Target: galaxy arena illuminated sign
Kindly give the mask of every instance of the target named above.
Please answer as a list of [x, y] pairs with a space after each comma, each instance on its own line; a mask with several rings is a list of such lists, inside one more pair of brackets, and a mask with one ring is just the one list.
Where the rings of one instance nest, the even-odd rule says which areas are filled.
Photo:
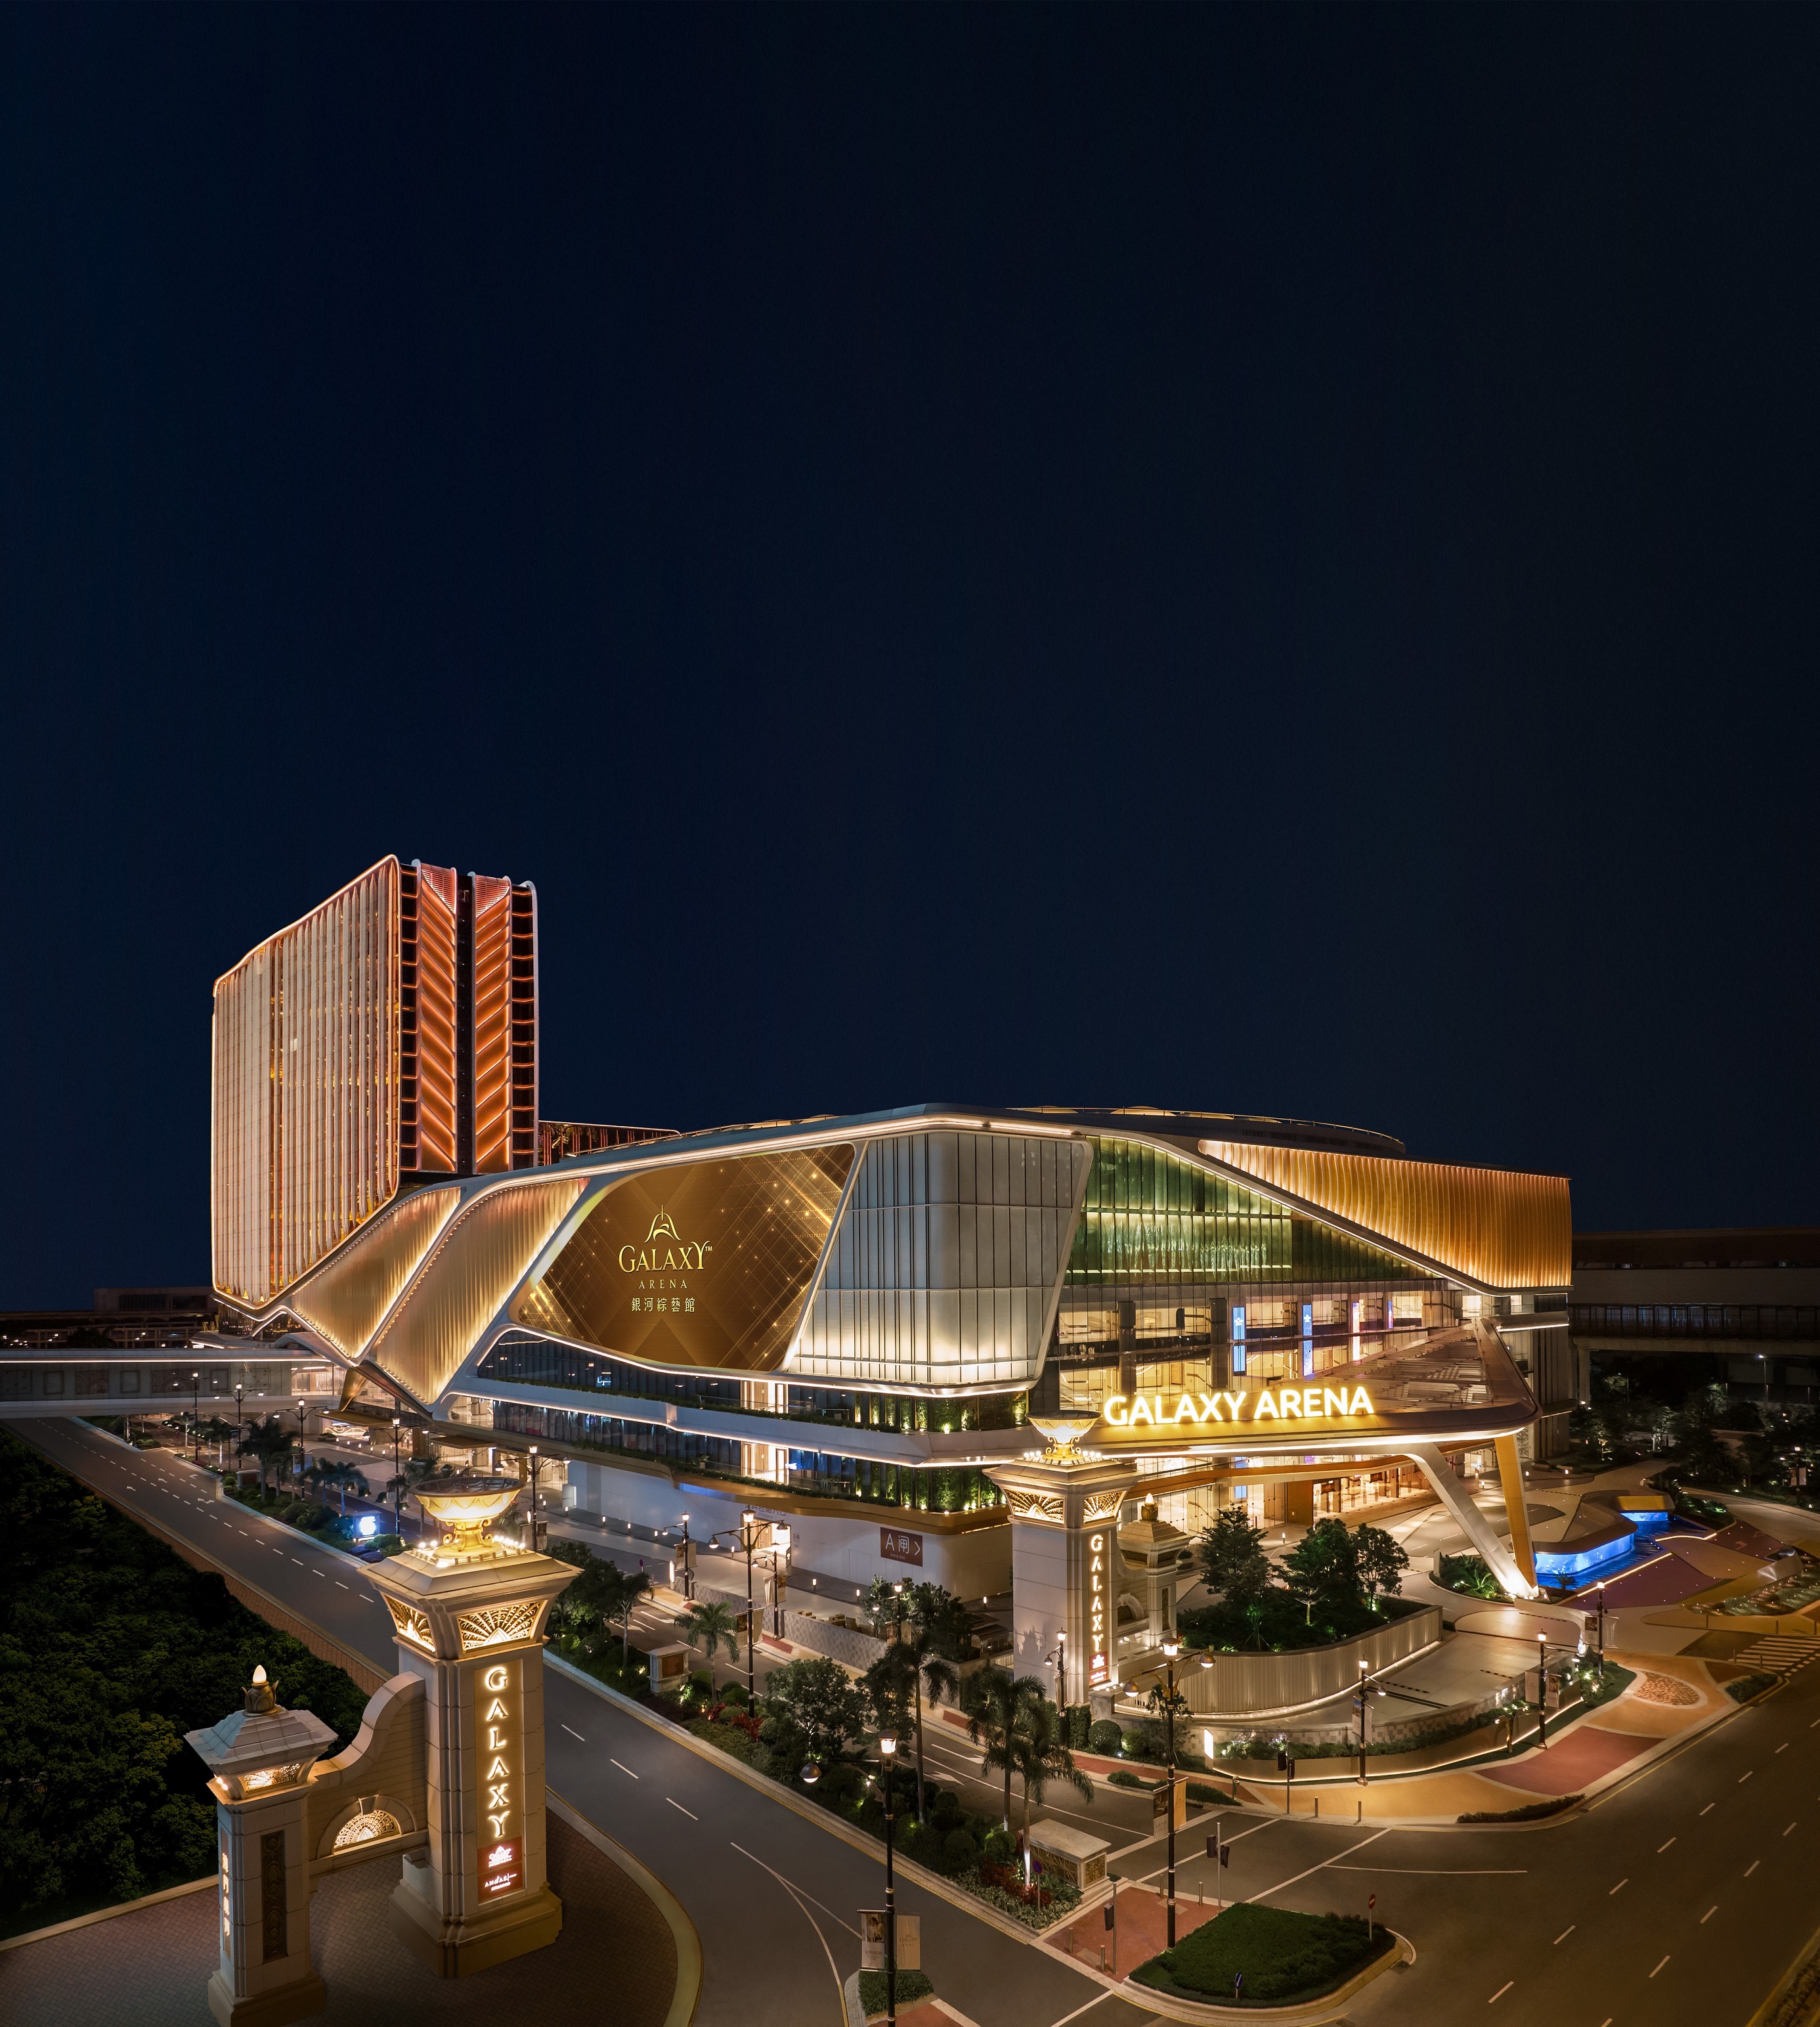
[[1087, 1637], [1088, 1666], [1087, 1676], [1089, 1689], [1104, 1687], [1111, 1680], [1107, 1638], [1109, 1585], [1108, 1544], [1111, 1538], [1109, 1530], [1101, 1528], [1092, 1530], [1086, 1538], [1087, 1558], [1083, 1600]]
[[1191, 1425], [1257, 1423], [1274, 1420], [1294, 1423], [1371, 1416], [1376, 1412], [1364, 1387], [1314, 1386], [1267, 1387], [1254, 1394], [1249, 1390], [1181, 1393], [1172, 1409], [1165, 1394], [1110, 1394], [1102, 1408], [1102, 1420], [1109, 1429], [1128, 1431]]

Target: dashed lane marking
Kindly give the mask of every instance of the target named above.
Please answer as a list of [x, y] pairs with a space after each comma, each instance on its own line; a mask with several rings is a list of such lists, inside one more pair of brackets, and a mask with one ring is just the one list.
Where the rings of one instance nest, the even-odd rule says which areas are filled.
[[622, 1771], [636, 1780], [642, 1778], [610, 1756], [611, 1763]]
[[1758, 1867], [1761, 1861], [1753, 1861], [1751, 1866], [1748, 1868], [1744, 1876], [1748, 1878], [1752, 1874]]
[[1740, 1785], [1751, 1778], [1755, 1770], [1750, 1770], [1738, 1778], [1738, 1784]]
[[1657, 1855], [1660, 1855], [1669, 1848], [1676, 1841], [1675, 1837], [1672, 1837], [1661, 1846], [1658, 1848]]
[[680, 1812], [689, 1817], [690, 1820], [699, 1822], [700, 1818], [679, 1803], [667, 1796], [664, 1799], [673, 1807], [677, 1808]]
[[1568, 1928], [1562, 1932], [1554, 1940], [1554, 1946], [1558, 1946], [1560, 1943], [1573, 1933], [1577, 1925], [1570, 1925]]
[[1628, 1875], [1624, 1879], [1621, 1879], [1614, 1887], [1608, 1890], [1608, 1897], [1613, 1896], [1620, 1890], [1628, 1883]]
[[1669, 1956], [1666, 1955], [1648, 1975], [1652, 1981], [1667, 1963], [1670, 1960]]
[[1796, 1825], [1796, 1822], [1792, 1822], [1781, 1834], [1785, 1837], [1792, 1833]]
[[1710, 1802], [1698, 1813], [1700, 1817], [1709, 1812], [1716, 1804]]
[[565, 1731], [568, 1731], [571, 1736], [574, 1737], [581, 1742], [586, 1743], [584, 1737], [564, 1723], [561, 1726]]
[[1493, 1993], [1487, 2002], [1488, 2004], [1496, 2003], [1497, 2000], [1512, 1987], [1515, 1981], [1509, 1981], [1497, 1992]]
[[1710, 1919], [1712, 1914], [1717, 1912], [1717, 1905], [1715, 1903], [1700, 1919], [1700, 1925], [1704, 1925], [1705, 1922]]

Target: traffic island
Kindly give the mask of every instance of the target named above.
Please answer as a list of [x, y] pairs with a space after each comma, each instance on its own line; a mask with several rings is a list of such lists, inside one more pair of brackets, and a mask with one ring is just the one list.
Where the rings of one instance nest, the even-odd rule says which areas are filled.
[[1399, 1935], [1353, 1917], [1314, 1914], [1242, 1901], [1193, 1927], [1176, 1944], [1139, 1966], [1127, 1981], [1169, 2000], [1206, 2010], [1205, 2017], [1216, 2020], [1260, 2013], [1285, 2021], [1309, 2022], [1337, 2018], [1365, 1984], [1413, 1954]]

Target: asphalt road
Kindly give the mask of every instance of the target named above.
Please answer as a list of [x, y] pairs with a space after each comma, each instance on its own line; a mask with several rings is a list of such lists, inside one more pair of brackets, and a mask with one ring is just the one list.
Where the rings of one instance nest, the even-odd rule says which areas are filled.
[[[1743, 2027], [1820, 1922], [1820, 1670], [1810, 1670], [1563, 1825], [1525, 1829], [1378, 1829], [1224, 1812], [1233, 1853], [1224, 1893], [1306, 1910], [1360, 1912], [1375, 1891], [1377, 1916], [1412, 1939], [1419, 1961], [1367, 1988], [1349, 2018], [1415, 2027], [1452, 2027], [1482, 2017], [1497, 2027]], [[840, 1981], [857, 1962], [857, 1910], [882, 1902], [882, 1865], [552, 1668], [547, 1673], [548, 1764], [552, 1788], [647, 1863], [684, 1903], [702, 1939], [706, 1969], [700, 2018], [707, 2026], [838, 2027]], [[79, 1423], [38, 1423], [20, 1432], [80, 1476], [246, 1575], [389, 1670], [395, 1664], [388, 1620], [360, 1564], [217, 1497], [212, 1480], [167, 1452], [135, 1453]], [[899, 1905], [924, 1917], [924, 1960], [943, 1996], [980, 2027], [1056, 2027], [1083, 2008], [1083, 2027], [1131, 2027], [1154, 2018], [1046, 1951], [1023, 1945], [945, 1902], [908, 1887]], [[1120, 1822], [1119, 1873], [1144, 1878], [1161, 1867], [1161, 1846]], [[1183, 1837], [1179, 1891], [1215, 1890], [1200, 1823]], [[964, 1741], [931, 1745], [945, 1783], [969, 1774]], [[1092, 1817], [1102, 1835], [1133, 1805], [1109, 1795]]]

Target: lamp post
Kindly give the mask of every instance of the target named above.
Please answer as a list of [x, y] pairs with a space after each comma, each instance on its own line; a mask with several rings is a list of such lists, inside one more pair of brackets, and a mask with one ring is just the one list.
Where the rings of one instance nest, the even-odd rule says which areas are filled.
[[690, 1516], [685, 1512], [681, 1516], [681, 1560], [682, 1575], [682, 1591], [685, 1602], [693, 1603], [695, 1594], [695, 1583], [692, 1562], [692, 1545], [688, 1531]]
[[792, 1544], [792, 1530], [787, 1524], [772, 1524], [773, 1581], [773, 1634], [781, 1641], [784, 1636], [784, 1618], [789, 1555]]
[[1179, 1642], [1172, 1640], [1162, 1643], [1166, 1667], [1165, 1734], [1167, 1750], [1166, 1778], [1167, 1829], [1167, 1946], [1172, 1948], [1176, 1940], [1176, 1690], [1175, 1661], [1179, 1652]]
[[199, 1464], [199, 1372], [193, 1369], [192, 1458], [193, 1464]]
[[1604, 1663], [1604, 1617], [1605, 1608], [1604, 1601], [1604, 1581], [1601, 1581], [1597, 1587], [1598, 1656], [1602, 1681]]
[[537, 1482], [538, 1445], [533, 1444], [528, 1449], [527, 1467], [527, 1483], [529, 1493], [527, 1525], [530, 1538], [528, 1545], [533, 1553], [538, 1553], [538, 1508], [539, 1497]]
[[747, 1569], [748, 1683], [748, 1707], [755, 1697], [755, 1660], [753, 1601], [753, 1558], [762, 1537], [761, 1524], [751, 1508], [742, 1512], [740, 1527], [734, 1538], [745, 1556]]
[[299, 1423], [299, 1449], [301, 1465], [308, 1465], [308, 1454], [305, 1440], [307, 1432], [308, 1403], [301, 1398], [297, 1403], [295, 1412]]
[[1547, 1742], [1545, 1704], [1546, 1694], [1546, 1638], [1545, 1634], [1538, 1633], [1538, 1740], [1540, 1746], [1545, 1748]]
[[394, 1531], [402, 1541], [402, 1475], [401, 1458], [401, 1418], [395, 1416], [391, 1421], [393, 1432], [394, 1465], [393, 1490], [394, 1497], [395, 1517]]
[[1357, 1700], [1359, 1717], [1359, 1756], [1358, 1782], [1362, 1788], [1368, 1785], [1367, 1754], [1367, 1715], [1368, 1687], [1368, 1664], [1362, 1659], [1359, 1663], [1359, 1683]]
[[894, 1862], [894, 1816], [891, 1775], [898, 1742], [894, 1734], [885, 1733], [880, 1736], [880, 1774], [884, 1789], [885, 1838], [885, 1922], [888, 2027], [896, 2027], [895, 1997], [896, 1949]]

